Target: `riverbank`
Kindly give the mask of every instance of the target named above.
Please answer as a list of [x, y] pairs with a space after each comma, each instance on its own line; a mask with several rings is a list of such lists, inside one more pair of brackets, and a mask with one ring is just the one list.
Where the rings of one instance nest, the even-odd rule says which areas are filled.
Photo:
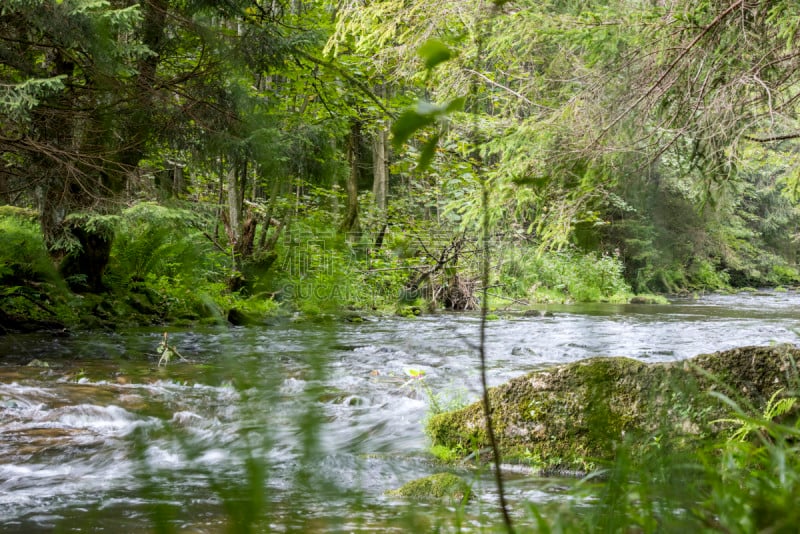
[[[34, 212], [6, 206], [0, 217], [0, 333], [46, 330], [113, 329], [148, 325], [181, 326], [211, 324], [258, 325], [283, 317], [317, 318], [332, 316], [345, 320], [396, 315], [408, 317], [439, 311], [468, 311], [478, 309], [481, 293], [477, 250], [463, 235], [430, 237], [407, 235], [400, 228], [384, 231], [381, 249], [368, 246], [372, 237], [364, 233], [359, 243], [323, 231], [318, 223], [296, 223], [292, 234], [277, 240], [268, 254], [248, 259], [235, 257], [210, 235], [196, 213], [142, 202], [115, 216], [97, 216], [76, 222], [102, 234], [105, 252], [93, 250], [96, 261], [87, 261], [89, 243], [75, 242], [67, 255], [54, 259], [47, 253]], [[669, 301], [662, 295], [635, 295], [627, 282], [620, 257], [571, 249], [536, 253], [532, 245], [498, 242], [492, 244], [493, 264], [488, 291], [490, 318], [527, 311], [534, 314], [552, 305], [593, 302], [663, 304]], [[703, 285], [687, 286], [686, 294], [702, 294]], [[457, 246], [458, 253], [447, 252]]]

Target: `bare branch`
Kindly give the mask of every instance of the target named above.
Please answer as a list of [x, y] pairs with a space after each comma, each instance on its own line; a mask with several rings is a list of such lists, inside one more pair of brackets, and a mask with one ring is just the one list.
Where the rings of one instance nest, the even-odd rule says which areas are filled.
[[745, 135], [743, 137], [744, 139], [756, 142], [763, 143], [775, 142], [787, 140], [800, 138], [800, 132], [796, 132], [792, 133], [764, 137]]

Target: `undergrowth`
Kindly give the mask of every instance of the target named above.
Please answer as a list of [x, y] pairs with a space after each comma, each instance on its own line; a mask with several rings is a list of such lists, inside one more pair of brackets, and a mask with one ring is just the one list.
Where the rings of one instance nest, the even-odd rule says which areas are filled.
[[[479, 304], [479, 244], [446, 222], [422, 221], [414, 219], [414, 206], [399, 203], [389, 211], [391, 220], [370, 211], [365, 212], [363, 226], [357, 234], [344, 235], [336, 231], [338, 218], [322, 200], [291, 217], [273, 247], [244, 260], [238, 273], [230, 244], [216, 226], [216, 214], [142, 201], [103, 221], [113, 225], [114, 236], [107, 268], [103, 274], [101, 299], [116, 301], [109, 305], [100, 305], [96, 297], [86, 298], [87, 313], [95, 314], [98, 306], [114, 310], [107, 319], [114, 321], [114, 315], [140, 322], [224, 321], [229, 310], [234, 308], [257, 317], [297, 311], [306, 316], [358, 313], [399, 314], [409, 318], [436, 309], [476, 309]], [[632, 296], [620, 256], [582, 251], [576, 248], [541, 252], [532, 242], [507, 243], [497, 237], [491, 246], [498, 258], [491, 265], [489, 294], [491, 308], [513, 308], [539, 302], [627, 302]], [[35, 214], [14, 210], [1, 218], [3, 226], [0, 277], [8, 310], [19, 304], [31, 314], [48, 315], [43, 306], [25, 304], [23, 293], [39, 283], [35, 291], [66, 294], [39, 235]], [[699, 262], [693, 275], [699, 287], [721, 289], [730, 281], [710, 263]], [[52, 313], [70, 316], [68, 307]], [[793, 274], [777, 270], [782, 280]], [[240, 283], [233, 287], [230, 281], [238, 275]]]
[[73, 318], [70, 299], [70, 295], [48, 255], [38, 224], [34, 222], [34, 216], [25, 210], [11, 209], [7, 206], [0, 213], [0, 319], [0, 332], [4, 331], [2, 322], [13, 323], [31, 321], [34, 326], [47, 322]]
[[596, 302], [600, 301], [625, 302], [633, 294], [623, 275], [624, 266], [618, 257], [597, 253], [584, 253], [574, 249], [568, 249], [560, 251], [538, 252], [533, 246], [521, 247], [499, 247], [504, 257], [500, 265], [498, 276], [501, 287], [506, 288], [513, 297], [526, 298], [536, 302]]

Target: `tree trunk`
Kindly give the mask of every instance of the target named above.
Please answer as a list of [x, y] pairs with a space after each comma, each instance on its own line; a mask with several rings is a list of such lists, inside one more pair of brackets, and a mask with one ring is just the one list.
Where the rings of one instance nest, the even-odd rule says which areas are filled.
[[119, 162], [123, 167], [132, 168], [139, 164], [144, 155], [147, 141], [151, 135], [153, 120], [153, 98], [156, 85], [157, 70], [164, 44], [166, 40], [165, 31], [169, 6], [168, 0], [148, 0], [143, 2], [142, 17], [142, 44], [148, 48], [152, 53], [145, 56], [138, 64], [138, 74], [135, 81], [137, 93], [131, 108], [123, 133], [124, 148], [119, 154]]
[[242, 214], [239, 190], [237, 176], [237, 166], [234, 164], [226, 174], [226, 184], [228, 208], [227, 228], [226, 228], [230, 243], [234, 250], [237, 249], [241, 234], [242, 226]]
[[[63, 224], [66, 216], [80, 206], [81, 201], [87, 202], [85, 192], [94, 188], [81, 183], [80, 170], [76, 162], [62, 159], [57, 153], [69, 154], [74, 152], [74, 122], [68, 113], [57, 113], [52, 110], [68, 109], [70, 99], [74, 96], [65, 90], [31, 114], [40, 144], [53, 148], [38, 157], [32, 159], [32, 175], [40, 176], [41, 180], [36, 192], [42, 233], [49, 251], [58, 260], [63, 259], [69, 238], [68, 231]], [[63, 56], [61, 50], [55, 50], [48, 54], [47, 62], [51, 67], [51, 76], [63, 76], [69, 81], [73, 77], [75, 65]]]
[[388, 135], [386, 129], [380, 128], [373, 139], [373, 193], [376, 206], [381, 213], [385, 214], [387, 207], [388, 185], [389, 178], [388, 159]]
[[0, 205], [7, 205], [12, 203], [11, 196], [9, 191], [8, 178], [6, 174], [0, 171]]
[[342, 232], [348, 233], [352, 236], [359, 232], [358, 182], [359, 174], [359, 158], [360, 124], [357, 120], [351, 123], [350, 134], [348, 140], [348, 151], [349, 171], [346, 184], [347, 200], [347, 211], [340, 228]]
[[180, 198], [186, 188], [184, 174], [184, 167], [180, 164], [175, 163], [172, 174], [172, 193], [176, 198]]

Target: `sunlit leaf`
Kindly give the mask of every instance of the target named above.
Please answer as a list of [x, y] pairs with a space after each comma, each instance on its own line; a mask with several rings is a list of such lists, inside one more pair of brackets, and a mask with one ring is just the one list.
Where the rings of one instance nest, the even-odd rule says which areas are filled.
[[443, 43], [436, 39], [430, 39], [421, 46], [418, 51], [419, 56], [423, 59], [425, 68], [430, 70], [443, 62], [447, 61], [453, 57], [452, 51]]

